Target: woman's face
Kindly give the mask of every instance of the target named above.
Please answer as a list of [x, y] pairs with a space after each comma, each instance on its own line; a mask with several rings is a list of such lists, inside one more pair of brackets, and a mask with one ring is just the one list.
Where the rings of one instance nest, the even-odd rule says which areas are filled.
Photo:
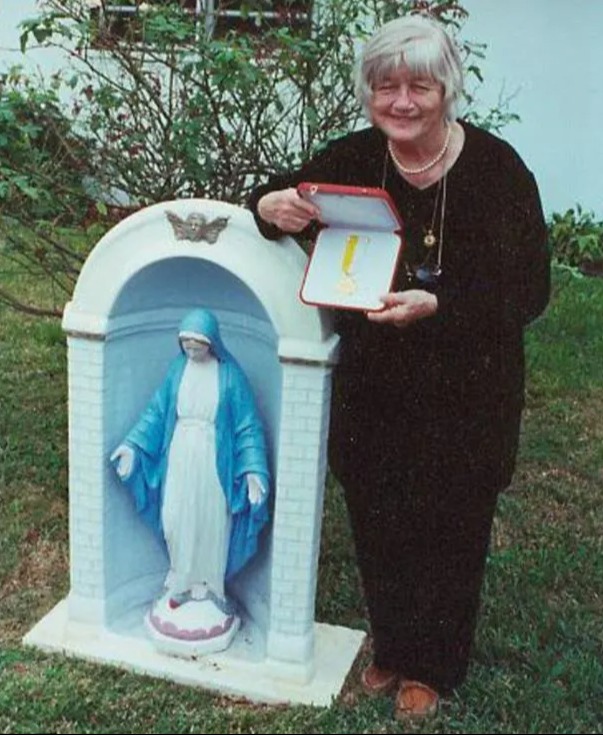
[[402, 145], [413, 144], [421, 145], [440, 134], [445, 114], [444, 93], [442, 85], [430, 77], [414, 76], [407, 67], [402, 67], [374, 84], [373, 92], [369, 107], [373, 123], [382, 130], [391, 141]]
[[211, 356], [210, 346], [209, 342], [188, 337], [181, 340], [182, 347], [186, 356], [195, 362], [203, 362]]

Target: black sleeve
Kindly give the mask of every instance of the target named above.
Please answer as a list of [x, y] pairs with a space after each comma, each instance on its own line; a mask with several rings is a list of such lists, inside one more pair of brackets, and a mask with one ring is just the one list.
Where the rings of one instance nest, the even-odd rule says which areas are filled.
[[[278, 239], [288, 234], [275, 225], [262, 220], [257, 211], [259, 200], [269, 192], [295, 187], [303, 181], [322, 183], [347, 183], [349, 176], [349, 160], [354, 159], [354, 152], [345, 137], [330, 143], [320, 152], [295, 171], [270, 177], [267, 183], [255, 188], [248, 199], [247, 206], [252, 211], [258, 228], [261, 234], [268, 239]], [[295, 237], [307, 238], [313, 236], [313, 227], [311, 224], [306, 230], [295, 234]]]

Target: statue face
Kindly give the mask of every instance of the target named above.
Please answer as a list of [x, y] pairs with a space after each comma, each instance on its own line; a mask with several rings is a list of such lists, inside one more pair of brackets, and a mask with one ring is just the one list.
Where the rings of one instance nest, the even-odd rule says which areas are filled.
[[188, 359], [190, 359], [196, 362], [202, 362], [212, 357], [210, 348], [210, 344], [208, 341], [186, 337], [181, 340], [182, 347]]

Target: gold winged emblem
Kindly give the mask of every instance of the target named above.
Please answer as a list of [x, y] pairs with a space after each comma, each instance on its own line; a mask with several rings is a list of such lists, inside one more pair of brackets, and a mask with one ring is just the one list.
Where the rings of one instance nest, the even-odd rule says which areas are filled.
[[209, 220], [201, 213], [191, 213], [184, 220], [176, 214], [170, 211], [166, 211], [166, 217], [172, 226], [176, 239], [196, 242], [205, 241], [210, 244], [214, 244], [217, 240], [221, 232], [226, 227], [229, 217], [219, 217]]

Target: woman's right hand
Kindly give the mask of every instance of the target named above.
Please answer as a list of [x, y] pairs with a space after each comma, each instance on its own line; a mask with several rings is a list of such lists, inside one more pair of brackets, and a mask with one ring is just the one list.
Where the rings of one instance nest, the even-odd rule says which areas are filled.
[[308, 226], [311, 221], [320, 217], [320, 211], [318, 207], [302, 198], [294, 187], [267, 193], [259, 200], [257, 210], [260, 217], [265, 221], [275, 225], [285, 232], [294, 233], [300, 232]]
[[117, 461], [116, 471], [121, 480], [127, 479], [132, 472], [135, 458], [135, 452], [133, 448], [125, 444], [122, 444], [113, 452], [110, 458], [111, 461]]

